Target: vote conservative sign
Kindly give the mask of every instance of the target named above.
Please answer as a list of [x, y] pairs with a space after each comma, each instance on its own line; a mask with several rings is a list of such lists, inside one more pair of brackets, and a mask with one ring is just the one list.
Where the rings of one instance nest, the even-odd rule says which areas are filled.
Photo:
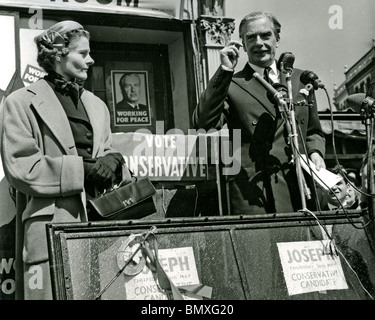
[[136, 132], [132, 133], [119, 133], [113, 134], [113, 147], [120, 152], [121, 152], [128, 167], [133, 172], [135, 176], [142, 177], [146, 176], [153, 181], [192, 181], [215, 180], [217, 177], [217, 171], [220, 160], [219, 158], [218, 147], [215, 147], [215, 142], [219, 141], [219, 137], [204, 135], [162, 134], [150, 134]]

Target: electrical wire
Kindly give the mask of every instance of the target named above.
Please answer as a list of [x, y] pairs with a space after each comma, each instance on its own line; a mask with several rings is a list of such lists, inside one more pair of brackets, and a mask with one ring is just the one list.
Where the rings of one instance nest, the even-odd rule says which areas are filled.
[[[330, 111], [331, 124], [332, 136], [332, 146], [336, 164], [339, 170], [341, 175], [345, 178], [346, 181], [349, 181], [350, 185], [362, 194], [370, 196], [362, 190], [361, 190], [351, 183], [347, 177], [346, 173], [342, 170], [342, 166], [339, 162], [339, 160], [337, 156], [336, 145], [334, 131], [334, 126], [333, 111], [330, 98], [326, 88], [324, 88], [324, 92], [325, 92], [327, 98]], [[347, 212], [343, 206], [341, 205], [345, 214], [352, 225], [357, 228], [362, 229], [366, 228], [371, 222], [371, 220], [361, 228], [356, 226], [355, 225], [352, 221], [347, 214]], [[372, 137], [371, 139], [368, 141], [372, 141]], [[372, 134], [372, 129], [371, 131], [371, 136]], [[368, 150], [370, 150], [369, 147]]]
[[[340, 200], [330, 187], [314, 172], [312, 170], [309, 163], [304, 159], [302, 158], [300, 152], [299, 155], [301, 159], [309, 168], [312, 175], [314, 181], [315, 178], [320, 181], [322, 185], [324, 185], [325, 188], [334, 195], [339, 204], [339, 209], [343, 211], [351, 225], [357, 229], [364, 229], [372, 222], [370, 221], [360, 227], [356, 225], [353, 221], [349, 216], [347, 211]], [[316, 199], [316, 202], [319, 203], [318, 199]], [[322, 210], [317, 210], [320, 211]]]
[[165, 189], [163, 184], [162, 187], [162, 207], [164, 215], [164, 217], [167, 217], [167, 209], [165, 203]]
[[[198, 186], [194, 186], [195, 192], [195, 201], [194, 206], [193, 217], [196, 217], [197, 210], [198, 204], [198, 199], [199, 193], [197, 187]], [[198, 216], [202, 216], [201, 215], [200, 211]]]
[[[355, 224], [348, 214], [347, 211], [340, 200], [328, 185], [319, 177], [315, 174], [310, 166], [310, 164], [301, 157], [301, 154], [298, 150], [301, 160], [309, 167], [310, 174], [313, 178], [313, 183], [315, 194], [317, 196], [317, 191], [314, 177], [318, 179], [327, 189], [330, 192], [335, 196], [340, 205], [339, 208], [342, 209], [348, 220], [352, 226], [358, 229], [365, 229], [371, 222], [371, 220], [366, 223], [360, 227]], [[333, 113], [330, 98], [326, 89], [324, 88], [327, 98], [329, 106], [331, 118], [332, 134], [332, 138], [333, 150], [337, 164], [341, 173], [342, 170], [338, 160], [335, 146], [334, 133], [334, 128]], [[301, 138], [303, 148], [306, 155], [308, 155], [305, 142]], [[319, 212], [321, 211], [320, 205], [318, 199], [315, 199], [316, 204]], [[299, 123], [297, 123], [297, 127], [302, 138], [301, 129]], [[348, 181], [347, 177], [343, 171], [342, 176]], [[294, 142], [291, 138], [291, 143], [295, 143]], [[297, 150], [299, 149], [294, 148]]]
[[320, 220], [318, 218], [313, 212], [306, 208], [298, 211], [306, 214], [307, 213], [313, 216], [315, 220], [316, 220], [319, 227], [321, 227], [321, 229], [323, 229], [327, 237], [330, 241], [334, 241], [333, 240], [326, 227], [326, 225], [322, 224]]
[[[368, 143], [367, 147], [367, 151], [363, 160], [362, 169], [366, 168], [367, 162], [370, 156], [373, 157], [373, 151], [372, 142], [374, 138], [374, 133], [373, 131], [374, 129], [372, 125], [370, 128]], [[362, 190], [358, 190], [361, 194], [371, 198], [371, 197], [375, 197], [375, 195], [367, 193]], [[368, 174], [365, 175], [367, 175], [367, 179], [369, 179]]]
[[[318, 211], [320, 212], [321, 210], [320, 203], [318, 199], [317, 198], [317, 193], [318, 195], [315, 179], [312, 177], [314, 177], [314, 173], [310, 165], [308, 163], [307, 166], [309, 169], [310, 175], [312, 178], [312, 183], [314, 190], [314, 200]], [[307, 158], [308, 154], [305, 141], [302, 139], [301, 139], [304, 152]], [[298, 122], [297, 124], [297, 126], [299, 133], [299, 134], [302, 138], [302, 131], [300, 126]], [[299, 155], [300, 157], [300, 154]]]
[[336, 245], [334, 243], [336, 251], [339, 253], [348, 266], [350, 270], [354, 273], [359, 283], [362, 288], [373, 301], [374, 299], [374, 298], [368, 291], [364, 286], [357, 273], [353, 268], [342, 252], [338, 249]]
[[[375, 195], [373, 194], [369, 194], [364, 191], [353, 184], [348, 178], [346, 174], [342, 169], [342, 165], [339, 162], [337, 155], [335, 138], [334, 131], [334, 125], [333, 112], [329, 95], [326, 89], [327, 88], [324, 88], [328, 101], [330, 112], [330, 120], [331, 124], [332, 136], [331, 138], [332, 142], [333, 152], [336, 164], [340, 172], [340, 173], [351, 186], [357, 191], [361, 194], [366, 196], [369, 197], [375, 197]], [[367, 151], [368, 150], [365, 156], [365, 160], [367, 158], [369, 153], [372, 148], [371, 143], [373, 140], [373, 129], [371, 126], [369, 144], [367, 147]]]
[[[348, 266], [351, 271], [353, 272], [357, 279], [361, 287], [372, 300], [374, 300], [373, 296], [372, 296], [364, 286], [357, 273], [353, 268], [342, 252], [340, 251], [331, 235], [329, 233], [325, 226], [320, 221], [316, 215], [311, 211], [307, 209], [304, 209], [299, 211], [309, 214], [314, 217], [314, 218], [317, 222], [318, 225], [323, 229], [327, 236], [330, 242], [329, 243], [330, 249], [333, 246], [336, 252], [339, 253], [342, 258]], [[333, 255], [333, 251], [331, 249], [331, 255]]]
[[[329, 243], [330, 248], [334, 247], [335, 251], [340, 254], [340, 255], [350, 269], [355, 275], [361, 287], [372, 300], [375, 300], [372, 296], [364, 286], [357, 273], [353, 268], [342, 252], [338, 248], [334, 240], [331, 235], [328, 231], [326, 227], [313, 212], [307, 209], [300, 210], [300, 212], [307, 213], [314, 217], [318, 225], [325, 233], [330, 242]], [[369, 225], [370, 221], [366, 224], [361, 227], [356, 226], [352, 220], [348, 215], [345, 209], [340, 200], [332, 190], [326, 183], [315, 174], [312, 169], [308, 162], [308, 157], [306, 162], [301, 156], [300, 152], [298, 155], [304, 163], [308, 166], [311, 176], [314, 177], [314, 176], [331, 192], [332, 192], [340, 204], [340, 206], [343, 210], [348, 220], [352, 226], [358, 229], [363, 229]], [[337, 157], [337, 153], [335, 148], [334, 133], [334, 128], [333, 115], [330, 101], [329, 96], [326, 90], [324, 89], [326, 93], [328, 100], [329, 105], [331, 112], [332, 138], [333, 148], [335, 157], [341, 172], [342, 171]], [[303, 148], [306, 155], [308, 155], [305, 142], [301, 138]], [[320, 212], [320, 205], [318, 199], [315, 199], [317, 206], [319, 209], [318, 211]], [[315, 192], [316, 196], [316, 189], [315, 178], [312, 179]], [[299, 123], [297, 123], [297, 127], [301, 136], [301, 129]], [[348, 181], [346, 175], [342, 174], [342, 175]], [[291, 139], [291, 144], [295, 142]], [[333, 254], [332, 251], [331, 249], [331, 254]]]

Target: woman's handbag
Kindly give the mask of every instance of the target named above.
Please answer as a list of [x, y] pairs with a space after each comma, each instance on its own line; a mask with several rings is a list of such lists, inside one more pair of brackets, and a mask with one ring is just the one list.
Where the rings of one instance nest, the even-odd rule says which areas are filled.
[[132, 182], [107, 191], [97, 197], [88, 200], [88, 209], [89, 219], [94, 221], [103, 220], [116, 220], [139, 219], [156, 212], [156, 208], [153, 199], [153, 195], [157, 192], [147, 176], [141, 178], [136, 178], [136, 180]]

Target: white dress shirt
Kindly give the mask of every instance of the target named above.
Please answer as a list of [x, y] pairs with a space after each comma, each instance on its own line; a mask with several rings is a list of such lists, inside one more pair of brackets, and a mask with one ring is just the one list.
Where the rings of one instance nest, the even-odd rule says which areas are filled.
[[[270, 67], [271, 69], [269, 72], [269, 78], [275, 83], [279, 83], [280, 81], [279, 77], [279, 73], [277, 69], [276, 61], [274, 60]], [[248, 62], [251, 68], [256, 72], [262, 77], [264, 77], [264, 70], [265, 68], [257, 66]]]

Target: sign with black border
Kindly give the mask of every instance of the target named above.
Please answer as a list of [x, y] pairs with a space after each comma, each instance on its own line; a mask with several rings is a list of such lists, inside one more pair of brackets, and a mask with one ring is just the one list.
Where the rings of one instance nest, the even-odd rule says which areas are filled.
[[151, 116], [148, 81], [148, 71], [120, 70], [112, 70], [111, 72], [113, 111], [113, 116], [114, 126], [151, 126]]

